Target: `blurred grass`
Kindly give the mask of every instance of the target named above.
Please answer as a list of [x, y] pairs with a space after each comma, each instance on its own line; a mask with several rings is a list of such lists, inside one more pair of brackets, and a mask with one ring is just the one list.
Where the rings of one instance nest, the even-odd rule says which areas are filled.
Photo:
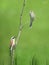
[[[29, 22], [29, 13], [30, 9], [34, 11], [36, 15], [36, 18], [34, 22], [33, 23], [32, 29], [29, 28], [29, 23], [26, 25], [25, 26], [22, 33], [19, 43], [17, 46], [16, 50], [15, 51], [15, 58], [17, 58], [17, 64], [20, 65], [30, 65], [32, 60], [32, 58], [35, 54], [38, 61], [38, 65], [46, 65], [46, 59], [48, 64], [49, 65], [48, 60], [49, 62], [49, 0], [32, 0], [34, 1], [30, 0], [26, 0], [26, 4], [23, 15], [23, 20], [22, 18], [23, 24], [27, 22]], [[11, 36], [15, 35], [17, 36], [18, 31], [19, 27], [20, 13], [22, 8], [23, 0], [19, 1], [21, 0], [13, 0], [15, 1], [11, 0], [0, 0], [0, 65], [4, 65], [2, 64], [7, 65], [9, 65], [10, 62], [9, 49], [10, 40]]]

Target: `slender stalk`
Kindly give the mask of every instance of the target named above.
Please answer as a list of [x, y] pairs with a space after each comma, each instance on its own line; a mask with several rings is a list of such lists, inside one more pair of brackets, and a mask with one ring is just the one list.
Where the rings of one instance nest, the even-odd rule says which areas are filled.
[[15, 64], [14, 55], [14, 50], [12, 50], [11, 57], [11, 65], [14, 65]]
[[[22, 17], [24, 9], [25, 4], [25, 0], [24, 0], [22, 10], [20, 16], [20, 26], [17, 38], [16, 39], [16, 44], [17, 46], [21, 33], [23, 28], [22, 23]], [[11, 65], [14, 65], [15, 64], [14, 57], [14, 48], [11, 52]]]
[[23, 28], [22, 21], [22, 17], [25, 5], [25, 0], [24, 0], [22, 10], [20, 16], [20, 26], [17, 38], [16, 39], [16, 46], [18, 42], [21, 34]]
[[22, 24], [22, 17], [25, 5], [25, 0], [24, 0], [23, 5], [20, 16], [20, 27]]

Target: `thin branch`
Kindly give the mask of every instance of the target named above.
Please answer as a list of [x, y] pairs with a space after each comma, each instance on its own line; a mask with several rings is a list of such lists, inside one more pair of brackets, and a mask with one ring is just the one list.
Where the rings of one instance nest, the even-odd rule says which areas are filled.
[[15, 64], [14, 57], [14, 51], [13, 49], [11, 56], [11, 65], [14, 65]]
[[25, 5], [25, 0], [24, 0], [22, 10], [20, 16], [20, 28], [18, 34], [16, 41], [16, 46], [18, 42], [22, 31], [23, 26], [22, 23], [22, 17]]
[[25, 5], [25, 0], [24, 0], [23, 5], [20, 16], [20, 29], [21, 31], [23, 27], [22, 24], [22, 17]]
[[[25, 0], [24, 0], [22, 10], [20, 16], [20, 26], [17, 38], [16, 39], [16, 46], [18, 42], [19, 41], [22, 30], [23, 26], [22, 25], [22, 17], [24, 9], [25, 4]], [[14, 65], [14, 50], [13, 48], [11, 55], [11, 65]]]
[[21, 34], [21, 31], [19, 29], [18, 35], [16, 41], [16, 46], [18, 42]]

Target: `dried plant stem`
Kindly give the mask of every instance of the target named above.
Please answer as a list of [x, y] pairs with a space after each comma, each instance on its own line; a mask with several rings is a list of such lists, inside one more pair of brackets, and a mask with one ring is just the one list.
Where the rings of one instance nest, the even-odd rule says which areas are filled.
[[14, 50], [12, 50], [11, 55], [11, 65], [14, 65], [15, 64], [14, 55]]
[[25, 0], [24, 0], [22, 10], [20, 16], [20, 27], [22, 24], [22, 17], [25, 5]]
[[22, 21], [22, 17], [25, 5], [25, 0], [24, 0], [22, 10], [20, 16], [20, 26], [18, 34], [16, 41], [16, 46], [18, 42], [21, 34], [23, 28]]
[[[23, 26], [22, 25], [22, 17], [24, 9], [25, 4], [25, 0], [24, 0], [22, 10], [20, 16], [20, 26], [17, 38], [16, 39], [16, 45], [17, 45], [20, 38], [20, 37], [22, 30]], [[11, 52], [11, 65], [14, 65], [14, 48]]]

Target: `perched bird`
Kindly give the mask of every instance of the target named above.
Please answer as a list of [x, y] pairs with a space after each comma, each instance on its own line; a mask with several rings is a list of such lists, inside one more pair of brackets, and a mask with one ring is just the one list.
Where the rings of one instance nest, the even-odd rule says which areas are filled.
[[33, 22], [35, 18], [35, 15], [33, 11], [31, 11], [29, 12], [30, 18], [30, 25], [29, 26], [31, 27]]
[[10, 42], [10, 51], [12, 51], [15, 47], [16, 43], [15, 45], [15, 37], [13, 37], [15, 36], [11, 37]]

